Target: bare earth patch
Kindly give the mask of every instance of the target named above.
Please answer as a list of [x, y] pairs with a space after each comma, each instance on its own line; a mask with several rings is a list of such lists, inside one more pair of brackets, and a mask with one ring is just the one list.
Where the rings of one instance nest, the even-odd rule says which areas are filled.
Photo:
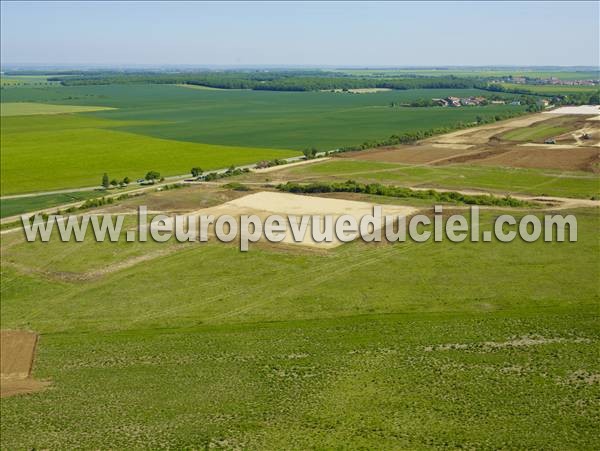
[[518, 128], [527, 127], [537, 122], [548, 120], [548, 116], [544, 116], [542, 112], [513, 119], [505, 120], [498, 122], [461, 130], [430, 138], [423, 142], [453, 144], [466, 144], [470, 145], [481, 144], [486, 144], [493, 136]]
[[[332, 242], [317, 242], [312, 239], [312, 217], [308, 224], [307, 230], [301, 242], [294, 242], [290, 226], [287, 222], [287, 216], [295, 216], [300, 224], [300, 215], [319, 215], [321, 220], [321, 230], [324, 226], [322, 216], [329, 215], [334, 216], [334, 222], [341, 215], [351, 215], [359, 222], [364, 215], [373, 214], [373, 204], [365, 202], [274, 192], [260, 192], [232, 200], [223, 204], [189, 213], [189, 215], [212, 215], [216, 217], [224, 215], [229, 215], [238, 218], [242, 215], [257, 215], [263, 222], [270, 215], [281, 215], [286, 221], [286, 237], [281, 243], [328, 249], [344, 244], [335, 238]], [[390, 205], [382, 205], [382, 215], [396, 216], [401, 215], [408, 216], [414, 214], [418, 209], [410, 207]], [[209, 235], [213, 231], [209, 227]]]
[[2, 398], [19, 394], [30, 393], [42, 390], [49, 385], [49, 382], [36, 380], [31, 377], [31, 372], [33, 365], [38, 337], [34, 332], [26, 331], [4, 330], [0, 332], [0, 396]]
[[429, 346], [425, 347], [424, 351], [428, 352], [437, 351], [460, 350], [471, 351], [488, 352], [501, 349], [512, 348], [518, 348], [558, 343], [591, 343], [591, 340], [586, 338], [561, 338], [563, 337], [547, 338], [536, 335], [531, 335], [515, 338], [502, 342], [493, 342], [493, 341], [469, 343], [452, 343]]
[[560, 107], [553, 110], [545, 112], [541, 114], [558, 114], [581, 115], [599, 115], [593, 120], [600, 120], [600, 110], [600, 106], [594, 105], [582, 105], [578, 106], [570, 106]]
[[595, 172], [597, 165], [600, 161], [600, 149], [568, 146], [564, 147], [555, 145], [531, 144], [530, 146], [526, 145], [520, 146], [507, 152], [498, 152], [476, 161], [469, 161], [469, 164], [477, 164], [491, 166], [549, 169], [557, 169], [569, 171], [576, 171], [578, 170]]
[[591, 373], [587, 371], [583, 370], [579, 370], [571, 373], [567, 378], [562, 378], [557, 382], [562, 385], [585, 385], [600, 384], [600, 374], [596, 373]]
[[321, 158], [317, 158], [310, 160], [303, 160], [296, 162], [283, 165], [273, 166], [268, 168], [258, 169], [252, 169], [252, 172], [259, 174], [274, 172], [280, 170], [306, 165], [314, 163], [326, 161], [331, 159], [331, 157], [323, 157]]

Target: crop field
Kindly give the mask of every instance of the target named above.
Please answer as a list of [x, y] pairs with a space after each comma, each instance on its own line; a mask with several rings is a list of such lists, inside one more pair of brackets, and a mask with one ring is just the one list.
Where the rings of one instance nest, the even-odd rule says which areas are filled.
[[84, 112], [105, 110], [109, 110], [112, 108], [107, 107], [60, 105], [45, 104], [41, 103], [19, 102], [8, 103], [8, 102], [0, 103], [0, 116], [24, 116], [35, 115], [58, 114]]
[[134, 180], [145, 175], [147, 171], [156, 170], [165, 176], [189, 173], [190, 167], [199, 166], [206, 170], [227, 167], [233, 164], [247, 164], [266, 159], [282, 158], [298, 155], [295, 151], [263, 148], [221, 146], [160, 139], [124, 131], [124, 127], [114, 127], [116, 122], [73, 115], [45, 115], [36, 117], [35, 122], [26, 117], [7, 117], [2, 120], [2, 194], [8, 194], [99, 185], [104, 172], [119, 180], [127, 176]]
[[390, 102], [408, 102], [412, 100], [453, 95], [467, 96], [487, 93], [479, 90], [422, 90], [392, 91], [358, 95], [326, 92], [280, 92], [237, 90], [215, 90], [193, 89], [172, 85], [109, 85], [105, 86], [66, 87], [42, 89], [23, 89], [7, 91], [3, 96], [3, 102], [18, 102], [22, 101], [59, 104], [105, 106], [118, 109], [110, 111], [89, 113], [95, 117], [128, 122], [122, 129], [133, 133], [165, 139], [220, 145], [277, 148], [300, 150], [313, 145], [325, 151], [342, 146], [360, 144], [366, 140], [386, 138], [395, 133], [450, 126], [460, 122], [471, 123], [479, 116], [487, 118], [510, 112], [523, 111], [525, 107], [506, 105], [455, 109], [439, 108], [390, 108]]
[[100, 197], [102, 193], [95, 191], [75, 191], [73, 192], [41, 195], [13, 198], [2, 199], [1, 203], [0, 218], [3, 218], [52, 207], [81, 201], [92, 198]]
[[[298, 150], [314, 146], [324, 150], [361, 143], [368, 139], [383, 139], [395, 133], [423, 130], [472, 122], [478, 117], [491, 118], [497, 115], [522, 111], [520, 106], [498, 105], [458, 109], [390, 107], [390, 103], [452, 94], [475, 95], [477, 90], [412, 90], [354, 95], [343, 93], [317, 92], [274, 92], [189, 89], [173, 85], [111, 85], [105, 86], [21, 88], [3, 92], [3, 107], [9, 114], [38, 114], [34, 116], [7, 116], [2, 120], [2, 195], [65, 188], [74, 188], [97, 185], [104, 171], [117, 178], [142, 176], [149, 170], [157, 170], [163, 175], [177, 175], [187, 173], [190, 167], [199, 166], [207, 170], [296, 155]], [[58, 113], [63, 107], [67, 111], [102, 109], [106, 110], [69, 115], [37, 113]], [[27, 177], [29, 171], [36, 173], [36, 177]]]

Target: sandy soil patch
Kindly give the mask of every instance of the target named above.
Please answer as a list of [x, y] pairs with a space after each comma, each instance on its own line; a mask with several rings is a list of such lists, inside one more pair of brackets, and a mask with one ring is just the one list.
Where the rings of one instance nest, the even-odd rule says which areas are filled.
[[579, 106], [570, 106], [560, 107], [553, 110], [543, 112], [542, 114], [547, 114], [549, 115], [555, 114], [582, 115], [598, 115], [592, 120], [600, 120], [600, 106], [594, 105], [581, 105]]
[[[307, 215], [321, 215], [319, 227], [324, 228], [322, 215], [330, 215], [334, 217], [334, 223], [337, 218], [343, 215], [351, 215], [359, 222], [364, 215], [373, 215], [373, 204], [364, 202], [286, 193], [270, 192], [260, 192], [235, 199], [218, 206], [191, 212], [190, 215], [212, 215], [216, 217], [224, 215], [229, 215], [238, 218], [242, 215], [256, 215], [264, 221], [269, 215], [280, 215], [287, 221], [287, 216], [295, 216], [300, 224], [300, 216]], [[318, 242], [314, 241], [311, 234], [313, 218], [311, 218], [302, 241], [294, 242], [292, 232], [289, 222], [286, 227], [286, 237], [281, 243], [327, 249], [334, 248], [344, 243], [334, 238], [333, 242]], [[392, 205], [382, 205], [382, 215], [396, 216], [401, 215], [408, 216], [418, 212], [416, 208]], [[214, 235], [213, 230], [209, 227], [209, 235]]]
[[311, 160], [304, 160], [292, 163], [281, 165], [271, 167], [262, 169], [252, 169], [252, 172], [259, 174], [261, 174], [273, 172], [294, 167], [299, 166], [326, 161], [331, 159], [331, 157], [324, 157], [320, 158], [316, 158]]
[[33, 365], [38, 336], [34, 332], [24, 331], [4, 330], [0, 332], [0, 396], [5, 397], [23, 393], [29, 393], [40, 390], [49, 385], [49, 382], [36, 380], [31, 377], [31, 372]]
[[520, 348], [559, 343], [582, 343], [589, 344], [592, 340], [585, 338], [566, 338], [558, 337], [548, 338], [536, 335], [532, 335], [514, 338], [503, 342], [496, 342], [492, 341], [469, 343], [454, 343], [442, 344], [424, 347], [425, 352], [456, 350], [466, 350], [486, 352], [510, 348]]
[[600, 374], [596, 373], [592, 373], [588, 371], [584, 370], [577, 370], [579, 371], [572, 372], [569, 376], [564, 378], [560, 378], [558, 382], [562, 385], [585, 385], [600, 384]]
[[459, 150], [465, 150], [470, 149], [474, 147], [474, 145], [470, 144], [445, 143], [433, 143], [431, 146], [434, 148], [452, 149]]
[[358, 88], [354, 89], [349, 89], [345, 91], [343, 89], [323, 90], [320, 91], [324, 92], [345, 92], [357, 94], [364, 94], [382, 92], [392, 91], [392, 89], [390, 88]]

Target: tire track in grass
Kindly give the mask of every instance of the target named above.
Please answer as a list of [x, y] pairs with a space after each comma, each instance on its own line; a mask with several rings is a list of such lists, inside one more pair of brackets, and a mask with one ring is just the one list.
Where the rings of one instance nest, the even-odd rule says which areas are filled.
[[[341, 265], [339, 261], [334, 264], [337, 270], [327, 271], [320, 268], [312, 273], [320, 273], [321, 277], [314, 277], [309, 279], [309, 281], [300, 285], [290, 285], [288, 289], [279, 294], [278, 297], [291, 294], [291, 292], [300, 290], [304, 291], [307, 286], [312, 286], [317, 285], [329, 278], [338, 276], [353, 270], [359, 267], [369, 266], [376, 263], [380, 263], [382, 259], [393, 253], [407, 253], [412, 251], [417, 243], [410, 242], [410, 245], [398, 252], [391, 244], [389, 250], [380, 251], [380, 253], [370, 252], [375, 254], [368, 259], [361, 258], [365, 254], [357, 255], [348, 255]], [[267, 298], [236, 309], [229, 312], [225, 312], [214, 316], [207, 319], [207, 321], [229, 318], [236, 315], [247, 312], [257, 307], [263, 306], [275, 300], [274, 298]], [[434, 242], [427, 242], [425, 243], [418, 243], [421, 248], [431, 246]], [[345, 263], [346, 260], [354, 260], [354, 263]], [[306, 274], [302, 274], [302, 279], [306, 278]]]
[[[349, 260], [356, 260], [357, 256], [351, 252], [345, 251], [346, 256], [341, 260], [335, 255], [328, 256], [325, 258], [332, 258], [331, 262], [319, 265], [308, 270], [297, 274], [291, 275], [283, 273], [278, 277], [270, 278], [271, 285], [282, 284], [290, 286], [298, 284], [306, 287], [306, 279], [317, 280], [316, 276], [325, 273], [330, 276], [336, 273], [336, 267], [340, 271], [340, 266]], [[223, 300], [224, 297], [233, 298], [242, 296], [252, 289], [242, 285], [237, 289], [232, 289], [224, 293], [219, 293], [207, 298], [203, 298], [202, 307], [207, 306], [216, 302]], [[169, 309], [154, 313], [149, 313], [132, 321], [132, 323], [138, 323], [145, 320], [156, 319], [167, 314], [171, 314], [176, 313], [183, 314], [196, 305], [195, 301], [193, 304], [175, 306]], [[370, 258], [369, 262], [373, 262], [378, 260], [382, 254]], [[366, 264], [366, 260], [361, 260], [360, 264]], [[371, 253], [376, 250], [370, 250]], [[243, 306], [239, 309], [247, 307]], [[211, 317], [206, 320], [211, 320]]]

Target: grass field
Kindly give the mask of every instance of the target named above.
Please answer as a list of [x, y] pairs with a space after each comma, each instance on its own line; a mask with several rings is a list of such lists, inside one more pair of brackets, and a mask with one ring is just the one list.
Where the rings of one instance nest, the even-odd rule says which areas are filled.
[[84, 200], [92, 198], [101, 197], [102, 193], [95, 191], [81, 191], [79, 192], [74, 192], [55, 194], [44, 195], [10, 199], [1, 199], [0, 204], [1, 208], [0, 213], [0, 218], [3, 218], [28, 212], [35, 211], [52, 207]]
[[522, 84], [502, 83], [501, 85], [507, 89], [526, 90], [536, 94], [547, 95], [557, 95], [581, 93], [597, 93], [600, 89], [598, 86], [574, 86], [552, 85], [534, 85]]
[[[23, 233], [4, 229], [0, 246], [0, 328], [31, 330], [41, 334], [32, 378], [52, 383], [48, 390], [1, 399], [0, 445], [2, 449], [401, 449], [600, 449], [600, 365], [599, 208], [559, 211], [577, 217], [578, 242], [442, 242], [378, 244], [356, 241], [328, 250], [256, 242], [246, 254], [238, 251], [238, 244], [129, 242], [97, 243], [90, 235], [82, 242], [25, 243]], [[467, 108], [389, 108], [389, 103], [421, 98], [478, 94], [476, 90], [426, 90], [361, 94], [192, 89], [173, 85], [23, 87], [2, 89], [2, 102], [24, 102], [69, 108], [92, 106], [116, 108], [108, 111], [1, 117], [1, 194], [98, 185], [105, 171], [110, 179], [137, 178], [154, 169], [165, 176], [187, 173], [193, 166], [210, 169], [296, 155], [307, 145], [328, 149], [411, 130], [429, 129], [521, 110], [525, 107], [504, 105]], [[352, 153], [341, 158], [229, 179], [260, 191], [264, 182], [353, 180], [415, 186], [589, 198], [600, 195], [597, 173], [465, 165], [423, 166], [352, 159]], [[126, 227], [135, 228], [133, 212], [139, 205], [170, 214], [218, 205], [244, 194], [224, 187], [200, 184], [176, 190], [155, 190], [86, 212], [127, 212]], [[2, 217], [97, 196], [98, 192], [74, 192], [2, 201]], [[433, 201], [344, 193], [327, 196], [416, 207], [431, 215]], [[481, 231], [490, 230], [497, 215], [545, 214], [538, 206], [481, 210]], [[550, 124], [513, 130], [519, 139], [534, 140], [562, 125], [560, 118]], [[447, 202], [443, 214], [467, 213], [466, 206]]]
[[266, 159], [282, 158], [298, 155], [295, 151], [260, 148], [219, 146], [160, 139], [122, 131], [124, 127], [116, 128], [113, 121], [70, 115], [62, 116], [44, 115], [33, 120], [29, 117], [7, 117], [2, 120], [2, 194], [7, 194], [99, 185], [104, 171], [112, 178], [122, 179], [126, 176], [133, 180], [144, 176], [148, 170], [156, 170], [164, 176], [186, 174], [191, 167], [198, 166], [206, 170], [227, 167], [233, 164], [247, 164]]
[[[600, 332], [598, 328], [598, 265], [598, 211], [578, 209], [579, 237], [578, 243], [463, 243], [375, 245], [352, 243], [325, 254], [261, 247], [241, 255], [236, 247], [215, 244], [182, 246], [174, 253], [86, 281], [70, 281], [66, 276], [111, 266], [114, 262], [157, 250], [157, 243], [144, 248], [135, 243], [24, 244], [19, 233], [3, 238], [1, 328], [27, 328], [42, 332], [34, 377], [52, 379], [53, 387], [45, 392], [2, 400], [2, 447], [55, 448], [211, 447], [272, 449], [370, 446], [374, 441], [382, 448], [565, 448], [590, 449], [597, 448], [598, 384], [590, 382], [600, 370], [597, 354]], [[497, 212], [486, 212], [482, 219], [484, 229]]]
[[0, 87], [5, 88], [28, 87], [41, 87], [60, 86], [59, 82], [48, 81], [48, 77], [44, 75], [24, 75], [14, 76], [16, 75], [6, 76], [2, 75], [0, 78]]
[[512, 130], [502, 135], [502, 138], [512, 141], [523, 141], [528, 142], [542, 140], [564, 133], [569, 129], [566, 127], [556, 126], [544, 124]]
[[321, 163], [290, 169], [288, 177], [292, 180], [328, 180], [334, 178], [340, 180], [352, 179], [357, 181], [391, 183], [404, 186], [421, 186], [457, 189], [466, 188], [490, 190], [502, 193], [542, 195], [589, 198], [593, 196], [600, 196], [599, 176], [584, 172], [562, 172], [551, 170], [510, 168], [464, 165], [434, 166], [419, 166], [345, 159], [335, 159]]
[[38, 115], [59, 114], [97, 111], [104, 110], [110, 110], [110, 107], [81, 106], [69, 105], [56, 105], [39, 103], [21, 102], [7, 103], [9, 102], [0, 103], [0, 116], [23, 116]]

